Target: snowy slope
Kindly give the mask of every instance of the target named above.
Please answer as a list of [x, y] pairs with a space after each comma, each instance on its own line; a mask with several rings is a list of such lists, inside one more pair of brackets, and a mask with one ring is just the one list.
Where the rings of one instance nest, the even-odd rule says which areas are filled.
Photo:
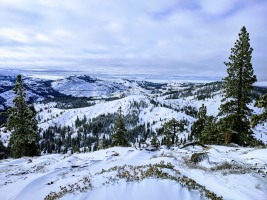
[[[55, 91], [50, 87], [51, 81], [47, 80], [32, 78], [27, 77], [23, 77], [23, 83], [26, 90], [27, 98], [28, 101], [32, 103], [33, 102], [39, 102], [49, 97], [53, 97], [53, 95], [57, 95], [61, 94]], [[14, 76], [9, 76], [1, 75], [0, 73], [0, 97], [2, 100], [0, 99], [0, 104], [3, 108], [4, 107], [12, 106], [13, 104], [14, 93], [13, 89], [16, 81], [16, 77]]]
[[[1, 93], [0, 96], [1, 97], [5, 99], [5, 106], [13, 106], [13, 100], [15, 97], [14, 91], [12, 90], [8, 90], [8, 91]], [[27, 100], [32, 99], [34, 99], [34, 101], [40, 101], [44, 100], [44, 97], [41, 96], [28, 90], [27, 89], [26, 94]]]
[[[112, 113], [117, 113], [120, 106], [124, 112], [123, 115], [130, 114], [132, 111], [131, 104], [134, 102], [145, 102], [148, 106], [142, 109], [139, 115], [140, 123], [150, 123], [154, 122], [151, 129], [155, 130], [158, 128], [162, 127], [165, 122], [170, 120], [174, 118], [178, 120], [187, 119], [192, 123], [195, 119], [191, 117], [182, 112], [178, 112], [174, 110], [168, 108], [162, 107], [156, 107], [150, 103], [149, 99], [144, 95], [132, 95], [127, 97], [117, 100], [99, 103], [95, 105], [89, 107], [72, 109], [63, 109], [53, 108], [53, 104], [49, 104], [52, 108], [44, 110], [38, 114], [38, 115], [41, 120], [38, 126], [44, 130], [49, 126], [56, 125], [68, 126], [73, 127], [75, 121], [77, 117], [81, 119], [85, 116], [89, 120], [94, 118], [102, 114]], [[37, 104], [35, 107], [37, 111], [38, 111], [48, 105], [41, 104]]]
[[[175, 148], [171, 150], [163, 149], [159, 151], [152, 152], [130, 148], [122, 148], [116, 147], [90, 153], [86, 153], [69, 155], [61, 155], [55, 154], [32, 158], [10, 159], [0, 161], [0, 200], [6, 200], [10, 199], [14, 200], [43, 199], [49, 195], [52, 197], [60, 197], [65, 200], [76, 199], [96, 199], [100, 200], [111, 199], [117, 200], [132, 199], [145, 199], [152, 198], [155, 200], [168, 199], [172, 200], [177, 199], [207, 199], [207, 195], [214, 191], [217, 197], [222, 197], [227, 200], [255, 200], [263, 200], [267, 199], [267, 149], [239, 148], [234, 147], [212, 146], [206, 149], [196, 146], [194, 147], [187, 147], [183, 149]], [[207, 152], [209, 156], [209, 160], [205, 160], [197, 164], [191, 163], [189, 160], [192, 154], [198, 152]], [[193, 185], [196, 185], [194, 189], [189, 190]]]
[[[123, 115], [129, 114], [133, 112], [133, 108], [131, 106], [131, 102], [139, 102], [144, 101], [147, 105], [147, 107], [141, 109], [139, 116], [139, 123], [148, 123], [152, 124], [152, 130], [156, 131], [156, 129], [162, 127], [164, 123], [174, 118], [178, 120], [187, 119], [190, 123], [188, 129], [189, 131], [192, 124], [196, 119], [188, 115], [183, 111], [178, 110], [187, 106], [191, 106], [197, 109], [203, 104], [207, 106], [207, 114], [215, 116], [218, 114], [222, 96], [218, 94], [211, 99], [201, 100], [192, 99], [191, 97], [180, 99], [164, 99], [164, 97], [157, 98], [158, 104], [165, 104], [170, 105], [173, 109], [165, 107], [160, 105], [156, 106], [150, 103], [151, 97], [144, 95], [131, 95], [117, 100], [100, 102], [95, 105], [88, 107], [83, 108], [67, 109], [62, 109], [54, 108], [53, 104], [37, 104], [36, 108], [38, 112], [42, 108], [52, 106], [51, 109], [44, 110], [38, 114], [41, 120], [39, 123], [39, 127], [45, 129], [49, 126], [54, 125], [58, 125], [74, 127], [74, 121], [78, 118], [82, 119], [85, 115], [87, 119], [92, 119], [102, 114], [112, 113], [116, 113], [120, 106], [124, 112]], [[267, 125], [261, 124], [254, 128], [255, 137], [261, 140], [267, 145]], [[253, 109], [255, 114], [262, 112], [264, 110], [253, 107], [253, 102], [250, 106], [251, 109]]]
[[119, 96], [123, 94], [125, 95], [142, 94], [149, 94], [155, 90], [161, 90], [165, 91], [168, 87], [173, 88], [172, 84], [160, 83], [155, 83], [144, 81], [140, 81], [124, 79], [110, 80], [103, 80], [91, 77], [86, 75], [78, 76], [77, 75], [62, 79], [53, 81], [51, 85], [53, 89], [61, 93], [66, 95], [70, 95], [74, 97], [96, 97], [103, 96], [101, 97]]
[[[77, 118], [81, 119], [85, 116], [89, 120], [108, 113], [112, 114], [116, 113], [120, 105], [125, 115], [133, 113], [137, 109], [132, 107], [132, 102], [145, 102], [147, 106], [140, 108], [140, 112], [138, 112], [139, 124], [148, 123], [152, 124], [151, 130], [155, 131], [160, 128], [167, 121], [173, 118], [180, 120], [187, 120], [189, 124], [186, 131], [181, 134], [182, 138], [187, 137], [189, 131], [192, 124], [196, 119], [184, 111], [189, 107], [197, 111], [202, 104], [207, 105], [207, 114], [215, 116], [218, 114], [220, 104], [221, 104], [222, 95], [219, 91], [211, 93], [212, 96], [204, 99], [198, 100], [196, 94], [201, 88], [206, 87], [205, 84], [191, 83], [186, 82], [174, 81], [167, 83], [154, 83], [143, 81], [139, 81], [123, 79], [113, 80], [102, 80], [86, 76], [72, 76], [64, 79], [50, 81], [32, 78], [25, 78], [24, 82], [26, 86], [28, 99], [33, 99], [37, 102], [35, 107], [38, 112], [39, 127], [45, 130], [50, 126], [69, 126], [75, 129], [74, 125]], [[4, 105], [0, 105], [3, 110], [7, 105], [12, 105], [12, 101], [14, 97], [13, 92], [11, 88], [15, 81], [14, 77], [6, 77], [0, 76], [2, 90], [0, 90], [0, 101], [4, 99], [5, 101]], [[81, 107], [70, 109], [59, 109], [57, 98], [67, 99], [65, 101], [70, 103], [77, 97], [91, 97], [82, 101], [91, 103], [92, 105], [88, 107]], [[267, 144], [267, 125], [261, 124], [254, 129], [255, 137]], [[1, 133], [1, 138], [7, 146], [9, 133]], [[253, 107], [251, 103], [250, 108], [253, 109], [255, 114], [262, 112], [264, 110]], [[170, 98], [171, 94], [185, 94], [187, 95], [177, 98]], [[50, 97], [56, 97], [51, 99], [46, 103], [37, 103]]]
[[115, 95], [128, 90], [126, 86], [109, 81], [100, 80], [85, 76], [72, 76], [65, 79], [58, 80], [53, 82], [52, 85], [53, 89], [59, 91], [64, 94], [79, 97], [93, 97], [98, 96]]

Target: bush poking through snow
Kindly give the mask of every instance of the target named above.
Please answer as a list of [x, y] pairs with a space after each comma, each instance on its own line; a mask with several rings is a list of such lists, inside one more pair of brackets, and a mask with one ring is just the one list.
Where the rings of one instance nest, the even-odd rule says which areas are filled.
[[76, 191], [83, 192], [90, 190], [92, 190], [93, 186], [92, 188], [91, 180], [87, 177], [83, 177], [83, 179], [73, 184], [69, 184], [66, 186], [60, 186], [60, 191], [58, 192], [51, 192], [46, 196], [44, 200], [55, 200], [60, 198], [69, 193], [72, 193]]
[[247, 166], [239, 164], [240, 163], [234, 163], [224, 162], [214, 167], [210, 168], [211, 171], [223, 171], [223, 173], [224, 175], [229, 174], [243, 174], [251, 172], [252, 170], [251, 166]]
[[107, 179], [111, 182], [107, 182], [104, 184], [110, 184], [115, 183], [122, 179], [124, 179], [128, 182], [139, 181], [149, 178], [165, 179], [172, 180], [178, 183], [183, 187], [185, 187], [189, 190], [198, 190], [201, 194], [205, 196], [209, 199], [216, 200], [222, 200], [223, 198], [218, 196], [213, 192], [207, 189], [203, 186], [197, 183], [196, 181], [185, 176], [182, 176], [179, 170], [175, 169], [175, 167], [170, 163], [165, 164], [163, 160], [160, 163], [152, 165], [153, 164], [137, 166], [127, 165], [113, 167], [107, 170], [101, 169], [103, 170], [95, 175], [98, 175], [114, 171], [118, 171], [115, 177], [110, 177]]

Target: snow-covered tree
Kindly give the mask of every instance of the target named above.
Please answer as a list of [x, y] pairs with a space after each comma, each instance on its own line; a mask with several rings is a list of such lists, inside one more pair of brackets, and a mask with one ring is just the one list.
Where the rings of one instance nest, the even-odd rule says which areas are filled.
[[14, 106], [8, 109], [7, 113], [8, 117], [6, 125], [7, 129], [11, 131], [11, 135], [10, 139], [9, 144], [11, 151], [11, 156], [17, 158], [24, 156], [35, 156], [39, 155], [39, 145], [38, 143], [39, 139], [37, 121], [35, 118], [36, 116], [36, 112], [33, 105], [28, 106], [26, 102], [26, 92], [23, 86], [22, 79], [21, 75], [18, 75], [14, 89], [13, 89], [16, 96], [13, 101]]
[[231, 54], [229, 58], [230, 62], [224, 62], [227, 67], [227, 74], [229, 75], [224, 78], [224, 87], [225, 91], [221, 106], [219, 115], [222, 116], [221, 123], [223, 126], [224, 131], [228, 132], [231, 131], [232, 135], [232, 142], [242, 145], [248, 144], [252, 137], [251, 138], [252, 133], [249, 120], [249, 115], [251, 115], [251, 111], [247, 105], [252, 101], [251, 96], [252, 84], [256, 81], [256, 77], [253, 73], [253, 68], [251, 62], [252, 54], [253, 49], [250, 47], [250, 43], [249, 34], [244, 26], [241, 30], [239, 34], [239, 39], [236, 41], [234, 46], [231, 50]]
[[125, 125], [123, 119], [121, 106], [118, 110], [119, 115], [116, 121], [115, 120], [114, 130], [114, 134], [112, 136], [112, 141], [111, 146], [121, 146], [126, 147], [130, 146], [130, 145], [126, 138], [126, 130]]

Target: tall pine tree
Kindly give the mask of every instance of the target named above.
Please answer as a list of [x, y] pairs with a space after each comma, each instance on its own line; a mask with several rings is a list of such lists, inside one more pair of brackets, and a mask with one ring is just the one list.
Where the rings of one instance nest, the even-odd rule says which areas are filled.
[[38, 143], [39, 139], [37, 121], [35, 118], [36, 116], [36, 112], [33, 106], [28, 106], [26, 102], [26, 92], [23, 86], [22, 79], [21, 75], [18, 75], [14, 89], [13, 89], [16, 96], [13, 101], [14, 106], [8, 109], [7, 113], [8, 117], [6, 125], [7, 129], [11, 131], [11, 135], [9, 143], [9, 146], [11, 150], [11, 157], [18, 158], [24, 156], [36, 156], [40, 154], [39, 149], [39, 145]]
[[126, 138], [126, 130], [125, 125], [123, 119], [122, 112], [122, 108], [120, 107], [118, 111], [119, 115], [116, 121], [115, 120], [114, 130], [114, 134], [112, 136], [112, 142], [111, 146], [119, 146], [126, 147], [130, 146], [130, 145]]
[[224, 132], [232, 132], [232, 142], [242, 145], [247, 145], [252, 138], [252, 133], [248, 117], [251, 115], [251, 111], [248, 107], [247, 104], [251, 102], [251, 96], [252, 84], [256, 82], [256, 77], [253, 73], [253, 68], [251, 62], [252, 54], [253, 49], [250, 47], [250, 43], [249, 34], [244, 26], [239, 34], [239, 39], [235, 42], [235, 46], [231, 50], [231, 54], [229, 58], [230, 62], [225, 62], [227, 69], [228, 76], [224, 78], [224, 84], [225, 94], [220, 107], [220, 111], [219, 115], [222, 116], [221, 122]]

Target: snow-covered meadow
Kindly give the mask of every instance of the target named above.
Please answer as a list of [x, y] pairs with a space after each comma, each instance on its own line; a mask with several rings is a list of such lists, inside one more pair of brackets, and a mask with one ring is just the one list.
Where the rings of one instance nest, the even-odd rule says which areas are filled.
[[[0, 161], [0, 200], [7, 200], [49, 199], [58, 198], [67, 200], [74, 199], [100, 199], [98, 200], [151, 199], [157, 200], [166, 199], [170, 200], [181, 199], [208, 199], [209, 194], [209, 197], [238, 200], [240, 199], [245, 200], [263, 200], [267, 199], [267, 149], [215, 146], [209, 146], [207, 149], [200, 146], [190, 146], [185, 148], [161, 149], [157, 151], [148, 151], [144, 149], [140, 149], [116, 147], [89, 153], [71, 154], [55, 154], [32, 158], [24, 157], [20, 159], [8, 159]], [[204, 152], [208, 153], [208, 158], [198, 163], [191, 162], [190, 159], [193, 153]]]

